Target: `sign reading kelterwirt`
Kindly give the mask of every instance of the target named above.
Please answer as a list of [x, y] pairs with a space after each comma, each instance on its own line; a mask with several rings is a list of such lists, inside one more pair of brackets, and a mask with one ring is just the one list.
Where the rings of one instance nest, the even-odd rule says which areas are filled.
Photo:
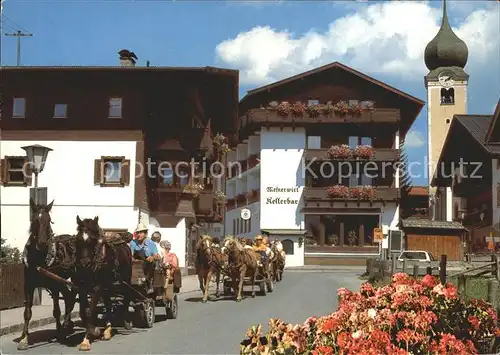
[[[283, 205], [292, 204], [299, 204], [299, 199], [298, 201], [297, 196], [300, 192], [299, 187], [281, 187], [271, 186], [266, 188], [266, 192], [269, 194], [277, 194], [266, 198], [266, 204], [279, 204]], [[287, 193], [291, 194], [293, 196], [286, 196]]]

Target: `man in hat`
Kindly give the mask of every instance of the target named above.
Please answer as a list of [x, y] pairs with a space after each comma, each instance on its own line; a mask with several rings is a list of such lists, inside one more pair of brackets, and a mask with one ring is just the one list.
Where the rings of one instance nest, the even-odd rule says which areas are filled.
[[266, 252], [267, 246], [263, 243], [263, 239], [262, 235], [258, 235], [255, 239], [255, 243], [253, 247], [253, 250], [259, 254], [261, 255], [261, 260], [263, 264], [267, 261], [267, 256]]
[[153, 262], [160, 258], [157, 248], [155, 244], [151, 239], [147, 238], [148, 227], [144, 223], [139, 223], [135, 231], [136, 235], [136, 239], [132, 240], [130, 244], [132, 255], [134, 260], [143, 260], [144, 262], [143, 268], [147, 281], [147, 293], [151, 293], [154, 291], [153, 284], [153, 279], [155, 266]]

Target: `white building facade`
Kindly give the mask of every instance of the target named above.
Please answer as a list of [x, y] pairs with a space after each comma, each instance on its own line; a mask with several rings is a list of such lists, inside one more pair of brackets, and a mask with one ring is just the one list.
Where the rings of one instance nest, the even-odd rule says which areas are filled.
[[[304, 192], [306, 187], [307, 165], [305, 155], [308, 149], [320, 149], [321, 137], [308, 136], [305, 128], [272, 127], [268, 128], [262, 127], [259, 132], [238, 145], [228, 156], [228, 170], [235, 166], [242, 172], [227, 179], [226, 194], [229, 202], [225, 218], [225, 233], [253, 239], [257, 234], [268, 233], [272, 238], [277, 237], [286, 245], [287, 259], [287, 266], [303, 266], [308, 258], [347, 258], [351, 257], [358, 258], [374, 257], [379, 255], [380, 249], [365, 251], [361, 248], [344, 252], [338, 249], [323, 252], [306, 250], [305, 234], [309, 231], [306, 221], [308, 212], [304, 210]], [[397, 201], [389, 201], [377, 212], [359, 211], [360, 216], [373, 215], [376, 225], [383, 229], [383, 233], [386, 239], [391, 230], [399, 230], [399, 207]], [[345, 208], [346, 212], [326, 212], [322, 215], [336, 216], [353, 214], [352, 210], [360, 207], [357, 202], [346, 202]], [[257, 165], [245, 168], [245, 162], [256, 156], [260, 157]], [[248, 221], [241, 218], [241, 209], [250, 209], [251, 217]], [[395, 168], [394, 187], [399, 189], [399, 168]], [[399, 135], [395, 134], [393, 146], [399, 150]], [[258, 195], [258, 200], [248, 197]], [[371, 236], [372, 230], [366, 230]], [[251, 193], [258, 188], [258, 193]], [[312, 213], [319, 217], [317, 212]], [[387, 239], [383, 242], [387, 245]]]
[[[0, 146], [2, 167], [1, 202], [1, 236], [10, 245], [22, 250], [27, 240], [30, 224], [29, 211], [30, 190], [33, 186], [33, 180], [23, 175], [22, 168], [26, 154], [22, 147], [37, 144], [51, 148], [43, 171], [38, 176], [38, 186], [47, 188], [47, 203], [54, 202], [51, 212], [54, 234], [75, 234], [77, 228], [76, 217], [85, 218], [99, 217], [99, 225], [105, 231], [133, 232], [140, 221], [150, 226], [149, 234], [157, 230], [172, 242], [172, 250], [177, 253], [181, 267], [185, 266], [185, 253], [186, 227], [183, 219], [173, 228], [166, 230], [158, 228], [154, 218], [150, 219], [147, 207], [143, 202], [146, 193], [144, 181], [148, 170], [138, 154], [143, 144], [142, 131], [126, 132], [113, 131], [113, 138], [97, 140], [95, 131], [54, 131], [34, 132], [30, 135], [25, 132], [4, 132]], [[32, 139], [27, 136], [41, 138]]]

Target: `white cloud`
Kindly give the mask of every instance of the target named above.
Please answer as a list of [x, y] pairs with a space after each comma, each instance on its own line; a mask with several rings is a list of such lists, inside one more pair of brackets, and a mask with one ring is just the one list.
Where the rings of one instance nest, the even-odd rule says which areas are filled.
[[407, 148], [418, 148], [422, 147], [426, 144], [424, 136], [421, 131], [412, 130], [407, 133], [405, 140], [404, 145]]
[[[219, 60], [232, 67], [240, 69], [240, 81], [244, 84], [265, 84], [334, 61], [339, 61], [367, 73], [380, 73], [394, 75], [407, 80], [421, 80], [427, 71], [423, 61], [423, 52], [426, 45], [437, 33], [441, 19], [441, 10], [430, 7], [428, 3], [405, 2], [385, 2], [357, 8], [353, 13], [333, 21], [326, 32], [310, 31], [300, 35], [294, 34], [285, 29], [276, 29], [269, 26], [257, 26], [248, 31], [239, 33], [235, 38], [221, 42], [216, 48], [216, 54]], [[495, 5], [473, 11], [453, 29], [467, 43], [469, 50], [469, 67], [480, 64], [495, 65], [499, 60], [498, 56], [499, 46], [498, 34], [500, 30], [498, 11], [500, 5]]]

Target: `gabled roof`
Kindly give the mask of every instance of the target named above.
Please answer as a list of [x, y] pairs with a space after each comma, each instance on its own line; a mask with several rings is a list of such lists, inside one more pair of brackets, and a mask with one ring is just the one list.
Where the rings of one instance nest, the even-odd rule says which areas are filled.
[[[495, 155], [500, 154], [500, 145], [493, 144], [489, 144], [486, 140], [486, 136], [489, 128], [493, 120], [491, 115], [455, 115], [454, 117], [467, 131], [485, 150], [489, 154], [493, 154]], [[448, 141], [449, 134], [447, 138]]]
[[241, 101], [242, 102], [249, 96], [275, 88], [294, 81], [302, 79], [311, 75], [335, 68], [338, 68], [357, 76], [362, 79], [379, 86], [384, 89], [396, 94], [421, 106], [425, 105], [425, 102], [417, 98], [391, 86], [347, 66], [339, 62], [334, 62], [287, 78], [258, 88], [253, 90], [249, 90], [245, 96]]
[[485, 139], [485, 141], [489, 142], [491, 140], [491, 136], [499, 118], [500, 114], [500, 98], [496, 106], [496, 109], [493, 115], [493, 118], [488, 129]]
[[[454, 115], [439, 158], [437, 165], [438, 167], [442, 163], [443, 157], [446, 152], [452, 136], [464, 134], [456, 130], [460, 128], [472, 137], [482, 148], [486, 154], [494, 156], [500, 156], [500, 144], [488, 144], [485, 139], [493, 117], [492, 115]], [[431, 185], [435, 187], [436, 181], [436, 175], [432, 179]]]

